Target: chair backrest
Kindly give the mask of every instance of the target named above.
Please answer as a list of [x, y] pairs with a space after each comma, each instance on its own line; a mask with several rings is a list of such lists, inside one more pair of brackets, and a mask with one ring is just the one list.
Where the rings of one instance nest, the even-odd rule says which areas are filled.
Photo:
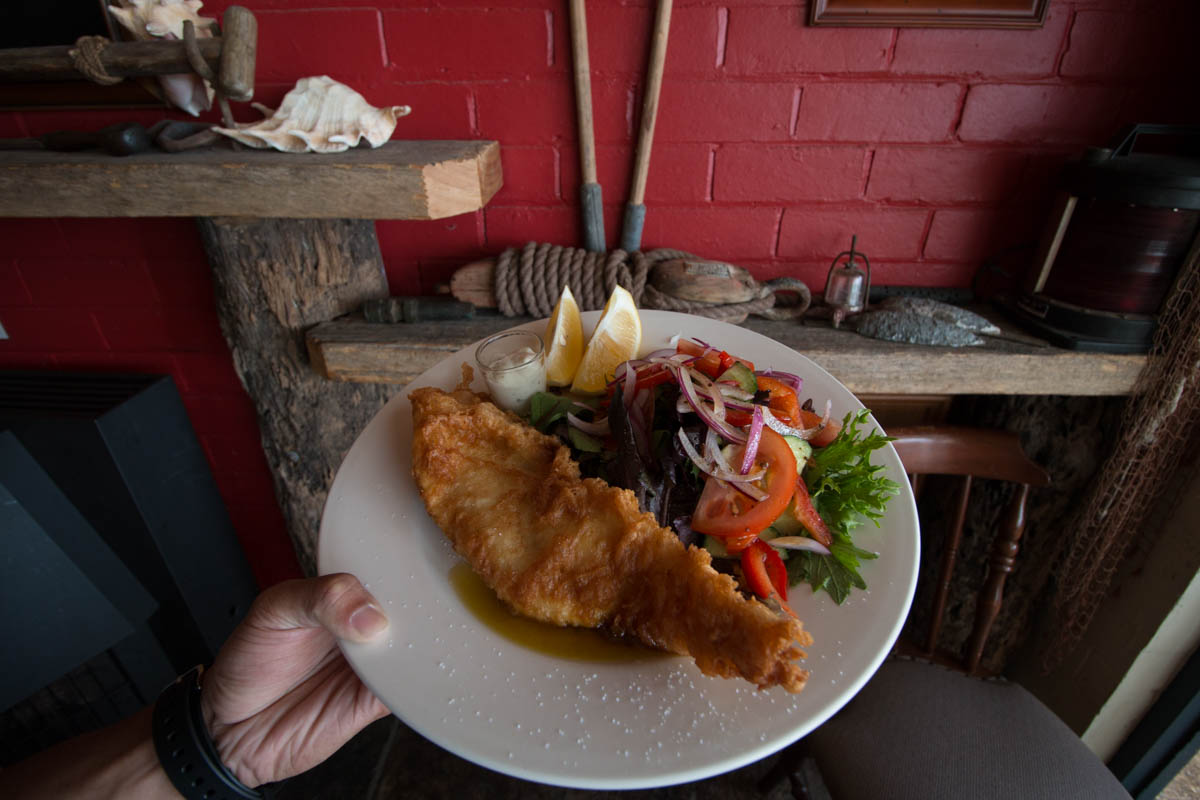
[[986, 578], [982, 581], [976, 600], [976, 617], [960, 667], [970, 674], [978, 673], [985, 644], [1002, 602], [1005, 581], [1013, 569], [1026, 519], [1026, 504], [1030, 488], [1049, 486], [1050, 478], [1046, 471], [1027, 457], [1016, 434], [1005, 430], [939, 425], [894, 428], [888, 431], [917, 495], [924, 475], [948, 475], [962, 478], [934, 593], [929, 636], [921, 654], [931, 658], [935, 655], [967, 510], [973, 478], [997, 480], [1016, 484], [994, 537]]

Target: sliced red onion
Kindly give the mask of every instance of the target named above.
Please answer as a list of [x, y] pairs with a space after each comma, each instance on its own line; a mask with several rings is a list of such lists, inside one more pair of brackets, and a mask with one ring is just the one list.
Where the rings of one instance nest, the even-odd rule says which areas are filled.
[[828, 423], [831, 405], [827, 401], [826, 412], [821, 422], [811, 428], [798, 428], [790, 426], [777, 419], [768, 408], [763, 408], [764, 423], [773, 430], [782, 435], [793, 436], [806, 440], [810, 439], [825, 428]]
[[787, 536], [783, 537], [779, 537], [766, 541], [769, 545], [786, 549], [807, 551], [817, 553], [823, 555], [830, 555], [830, 550], [826, 547], [815, 540], [807, 537], [795, 536]]
[[787, 385], [799, 394], [803, 385], [803, 380], [800, 376], [787, 372], [772, 370], [763, 370], [755, 373], [756, 375], [764, 377], [769, 377], [779, 381]]
[[746, 442], [746, 434], [727, 423], [724, 419], [724, 407], [722, 402], [719, 418], [714, 409], [709, 409], [699, 397], [689, 368], [681, 366], [678, 370], [680, 388], [690, 406], [692, 411], [698, 414], [704, 423], [728, 440], [733, 442], [742, 443]]
[[600, 436], [607, 435], [610, 430], [607, 416], [600, 421], [592, 422], [585, 421], [568, 411], [567, 418], [572, 426], [584, 432], [594, 435]]
[[762, 429], [764, 424], [761, 406], [755, 406], [753, 412], [747, 441], [739, 473], [746, 475], [754, 464], [760, 441]]
[[766, 470], [750, 475], [739, 475], [729, 469], [725, 469], [701, 456], [683, 430], [679, 429], [677, 433], [678, 440], [691, 461], [705, 474], [722, 481], [756, 501], [762, 501], [768, 494], [750, 482], [761, 479]]

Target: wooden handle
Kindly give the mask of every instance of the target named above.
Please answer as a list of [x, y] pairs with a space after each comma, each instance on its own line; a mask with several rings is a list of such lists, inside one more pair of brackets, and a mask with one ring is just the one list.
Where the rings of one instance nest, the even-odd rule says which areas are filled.
[[252, 12], [242, 6], [231, 6], [225, 10], [223, 17], [222, 44], [217, 88], [228, 98], [235, 101], [244, 102], [251, 100], [254, 92], [256, 57], [257, 21]]
[[650, 157], [666, 55], [672, 5], [672, 0], [660, 0], [656, 15], [640, 125], [639, 139], [629, 200], [630, 205], [643, 204]]
[[574, 73], [578, 132], [580, 143], [580, 159], [583, 183], [597, 183], [597, 177], [590, 80], [590, 66], [588, 46], [585, 0], [571, 0], [570, 5], [571, 36], [574, 61]]

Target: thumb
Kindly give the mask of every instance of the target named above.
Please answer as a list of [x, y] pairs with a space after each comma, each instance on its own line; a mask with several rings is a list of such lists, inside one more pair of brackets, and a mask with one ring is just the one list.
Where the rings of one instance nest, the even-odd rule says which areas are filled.
[[284, 581], [270, 588], [261, 594], [252, 608], [247, 622], [258, 627], [273, 630], [287, 630], [301, 628], [323, 628], [339, 638], [357, 642], [366, 642], [376, 638], [388, 628], [388, 619], [373, 596], [366, 590], [355, 576], [347, 573], [338, 573], [312, 578]]

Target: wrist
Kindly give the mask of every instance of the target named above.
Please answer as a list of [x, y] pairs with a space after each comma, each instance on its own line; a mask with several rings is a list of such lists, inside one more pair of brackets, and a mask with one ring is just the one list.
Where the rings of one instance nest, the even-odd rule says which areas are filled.
[[223, 762], [209, 730], [215, 723], [214, 714], [203, 700], [200, 682], [204, 668], [197, 667], [182, 676], [163, 691], [155, 706], [153, 718], [153, 743], [164, 772], [179, 793], [189, 800], [255, 800], [264, 796], [261, 792], [244, 785]]

